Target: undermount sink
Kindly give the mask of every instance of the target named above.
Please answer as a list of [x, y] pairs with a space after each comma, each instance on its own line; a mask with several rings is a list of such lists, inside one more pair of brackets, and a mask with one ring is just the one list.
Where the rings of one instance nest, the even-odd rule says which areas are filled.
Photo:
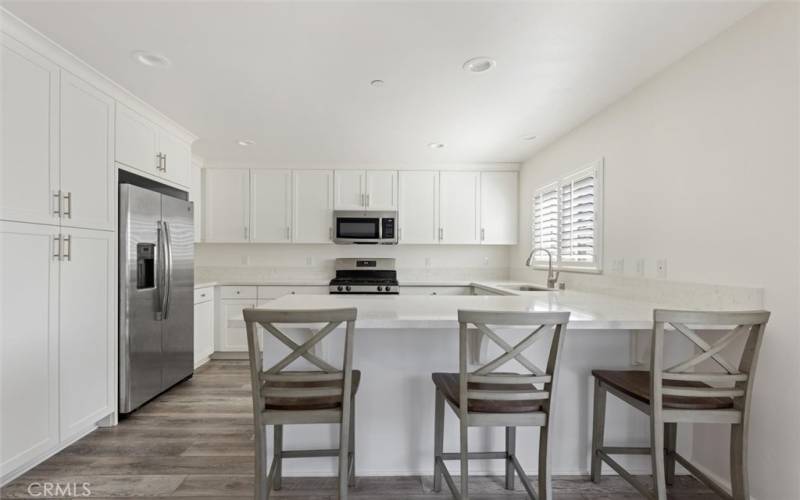
[[513, 285], [505, 286], [504, 288], [525, 292], [536, 292], [541, 291], [543, 292], [556, 291], [556, 289], [547, 288], [546, 286], [542, 286], [525, 284], [526, 285]]

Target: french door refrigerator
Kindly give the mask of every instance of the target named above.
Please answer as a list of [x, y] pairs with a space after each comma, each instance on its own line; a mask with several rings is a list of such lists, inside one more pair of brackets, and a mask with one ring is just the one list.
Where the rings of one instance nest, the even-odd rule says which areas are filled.
[[129, 413], [164, 391], [193, 374], [193, 304], [194, 270], [193, 203], [130, 184], [120, 184], [119, 235], [120, 239], [119, 292], [119, 413]]

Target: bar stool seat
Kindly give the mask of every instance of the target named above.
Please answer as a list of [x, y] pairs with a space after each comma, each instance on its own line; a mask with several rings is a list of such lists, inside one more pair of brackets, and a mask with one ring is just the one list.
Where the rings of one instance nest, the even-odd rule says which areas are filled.
[[[627, 371], [593, 370], [592, 374], [596, 379], [610, 387], [646, 404], [650, 404], [651, 383], [649, 371]], [[727, 409], [733, 407], [733, 399], [726, 397], [692, 397], [665, 395], [662, 400], [663, 408], [700, 410]], [[671, 380], [664, 380], [664, 387], [680, 387], [708, 389], [712, 387], [702, 382]]]
[[[480, 400], [470, 399], [467, 411], [477, 413], [526, 413], [539, 411], [543, 409], [542, 400], [515, 400], [511, 401], [495, 400]], [[432, 373], [432, 379], [434, 384], [449, 402], [457, 408], [460, 408], [459, 387], [459, 373]], [[538, 390], [531, 384], [522, 385], [518, 384], [478, 383], [471, 382], [467, 384], [469, 390], [480, 390], [517, 392], [528, 389], [532, 392]]]
[[[293, 397], [265, 397], [265, 409], [272, 410], [305, 411], [316, 410], [333, 409], [340, 408], [342, 402], [341, 395], [335, 396], [309, 397], [291, 398]], [[341, 380], [330, 380], [328, 381], [303, 381], [297, 382], [275, 381], [269, 381], [264, 384], [264, 389], [281, 388], [301, 389], [310, 388], [333, 388], [341, 386]], [[360, 384], [361, 374], [361, 370], [352, 370], [352, 393], [354, 397], [358, 390]], [[293, 372], [284, 372], [284, 374], [290, 374]]]

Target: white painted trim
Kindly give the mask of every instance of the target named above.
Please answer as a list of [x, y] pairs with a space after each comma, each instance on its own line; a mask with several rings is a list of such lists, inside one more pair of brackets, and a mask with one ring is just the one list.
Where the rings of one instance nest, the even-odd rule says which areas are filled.
[[196, 135], [186, 129], [151, 105], [103, 74], [83, 60], [60, 45], [4, 8], [0, 6], [0, 25], [3, 32], [79, 78], [93, 85], [119, 102], [135, 110], [169, 131], [185, 142], [191, 143], [198, 139]]
[[167, 179], [137, 169], [115, 161], [115, 165], [118, 171], [122, 170], [157, 182], [180, 190], [188, 193], [191, 189], [191, 187], [178, 184]]
[[346, 163], [338, 162], [326, 163], [322, 162], [310, 163], [264, 163], [242, 162], [206, 161], [203, 168], [223, 169], [232, 168], [295, 170], [386, 170], [409, 171], [520, 171], [521, 163], [426, 163], [422, 162], [414, 163]]

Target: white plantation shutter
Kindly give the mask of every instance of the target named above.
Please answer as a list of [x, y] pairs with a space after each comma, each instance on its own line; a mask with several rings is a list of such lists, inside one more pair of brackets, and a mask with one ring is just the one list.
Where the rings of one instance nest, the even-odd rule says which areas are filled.
[[[582, 170], [536, 191], [534, 195], [532, 247], [550, 250], [559, 268], [600, 272], [602, 261], [602, 196], [603, 164], [601, 160]], [[539, 251], [534, 258], [537, 265], [546, 264], [547, 255]]]
[[[533, 219], [533, 247], [538, 248], [547, 249], [552, 253], [554, 261], [557, 261], [558, 241], [559, 203], [558, 197], [559, 195], [557, 182], [539, 189], [534, 196]], [[543, 252], [538, 252], [535, 256], [535, 261], [540, 262], [547, 262], [547, 255]]]
[[596, 181], [596, 175], [594, 167], [575, 174], [562, 181], [560, 189], [561, 197], [561, 237], [559, 251], [561, 264], [566, 266], [575, 265], [593, 265], [595, 261], [596, 235], [595, 201]]

